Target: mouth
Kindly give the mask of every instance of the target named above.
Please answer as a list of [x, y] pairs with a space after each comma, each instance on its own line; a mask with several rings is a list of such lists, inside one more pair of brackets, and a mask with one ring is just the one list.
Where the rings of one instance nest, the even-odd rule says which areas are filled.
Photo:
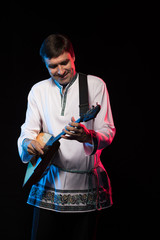
[[61, 80], [65, 80], [68, 76], [69, 72], [67, 72], [62, 75], [57, 75], [57, 77]]
[[53, 79], [54, 79], [60, 83], [60, 84], [64, 84], [68, 83], [71, 79], [73, 75], [73, 70], [72, 69], [70, 70], [66, 70], [63, 74], [62, 76], [62, 74], [58, 74], [58, 73], [54, 75], [51, 75]]

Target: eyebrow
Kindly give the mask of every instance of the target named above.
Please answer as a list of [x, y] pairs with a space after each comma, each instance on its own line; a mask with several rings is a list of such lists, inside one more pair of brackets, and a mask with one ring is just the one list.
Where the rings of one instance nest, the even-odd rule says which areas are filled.
[[51, 64], [53, 63], [48, 64], [48, 67], [55, 67], [59, 65], [60, 63], [60, 65], [64, 65], [68, 63], [68, 62], [71, 60], [67, 58], [67, 59], [64, 60], [56, 64]]

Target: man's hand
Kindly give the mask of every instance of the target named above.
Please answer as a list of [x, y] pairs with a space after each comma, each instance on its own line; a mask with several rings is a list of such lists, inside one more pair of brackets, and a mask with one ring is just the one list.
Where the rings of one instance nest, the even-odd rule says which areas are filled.
[[84, 142], [83, 143], [87, 142], [91, 144], [92, 144], [92, 139], [90, 131], [82, 124], [80, 123], [76, 123], [74, 117], [72, 117], [71, 121], [73, 122], [69, 123], [69, 127], [68, 125], [64, 130], [67, 135], [62, 135], [61, 137], [65, 139], [72, 140], [76, 140], [80, 142]]
[[29, 154], [34, 155], [43, 155], [44, 153], [43, 148], [39, 142], [35, 140], [25, 139], [23, 142], [23, 147]]

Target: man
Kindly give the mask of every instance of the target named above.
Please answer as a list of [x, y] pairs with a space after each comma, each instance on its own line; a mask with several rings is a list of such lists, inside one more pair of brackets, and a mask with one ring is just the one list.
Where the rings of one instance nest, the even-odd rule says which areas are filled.
[[[101, 109], [96, 118], [85, 123], [76, 123], [75, 120], [79, 118], [79, 75], [76, 71], [75, 66], [75, 54], [71, 43], [67, 37], [59, 34], [52, 34], [43, 41], [40, 51], [40, 54], [48, 70], [51, 77], [34, 85], [31, 90], [28, 97], [28, 104], [25, 123], [21, 126], [21, 134], [18, 140], [18, 147], [20, 156], [23, 162], [27, 162], [34, 155], [44, 155], [44, 149], [36, 139], [37, 136], [41, 131], [52, 134], [54, 136], [58, 135], [63, 129], [66, 133], [60, 140], [60, 147], [57, 154], [39, 182], [32, 186], [28, 199], [28, 204], [34, 206], [36, 214], [40, 215], [37, 239], [41, 239], [42, 235], [46, 237], [48, 233], [52, 234], [59, 226], [63, 227], [63, 233], [71, 239], [90, 239], [88, 235], [92, 235], [95, 219], [96, 211], [108, 207], [112, 205], [112, 196], [110, 182], [107, 173], [100, 160], [100, 156], [103, 149], [111, 143], [115, 135], [115, 131], [107, 89], [105, 83], [100, 79], [94, 76], [87, 75], [89, 106], [101, 104]], [[33, 223], [33, 231], [32, 238], [36, 233], [35, 222], [38, 226], [38, 217]], [[69, 233], [66, 228], [68, 221], [71, 223]], [[55, 212], [60, 212], [66, 214], [60, 214]], [[43, 220], [46, 223], [42, 224]]]

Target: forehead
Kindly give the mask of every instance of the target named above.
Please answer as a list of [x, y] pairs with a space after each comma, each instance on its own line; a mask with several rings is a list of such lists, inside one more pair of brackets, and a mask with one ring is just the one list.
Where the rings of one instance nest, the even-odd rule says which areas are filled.
[[58, 64], [64, 61], [65, 60], [69, 59], [70, 61], [71, 57], [71, 56], [69, 52], [64, 52], [64, 53], [57, 57], [58, 58], [54, 58], [48, 59], [50, 58], [44, 58], [45, 62], [47, 65], [52, 64]]

